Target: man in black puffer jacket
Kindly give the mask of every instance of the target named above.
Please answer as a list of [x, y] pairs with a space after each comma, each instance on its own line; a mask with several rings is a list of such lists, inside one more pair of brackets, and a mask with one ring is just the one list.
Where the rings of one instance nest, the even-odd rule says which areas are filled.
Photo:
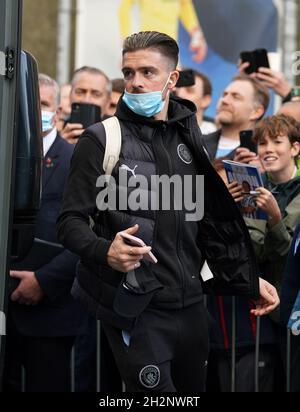
[[[176, 68], [178, 60], [178, 47], [175, 41], [167, 35], [156, 32], [141, 32], [127, 38], [124, 43], [122, 68], [125, 81], [125, 93], [119, 102], [116, 115], [121, 124], [122, 142], [120, 158], [113, 170], [110, 185], [115, 189], [107, 194], [116, 194], [116, 202], [110, 202], [106, 210], [100, 200], [104, 190], [99, 182], [104, 174], [102, 167], [106, 138], [103, 124], [97, 124], [86, 130], [75, 149], [62, 210], [58, 220], [59, 236], [62, 243], [81, 257], [72, 294], [79, 298], [101, 320], [128, 391], [204, 391], [208, 350], [208, 331], [205, 308], [203, 304], [203, 288], [226, 294], [239, 294], [255, 298], [262, 297], [254, 314], [264, 314], [278, 305], [278, 298], [273, 287], [259, 278], [249, 235], [242, 218], [227, 189], [212, 167], [203, 149], [195, 114], [197, 108], [190, 102], [170, 97], [170, 91], [175, 87], [179, 74]], [[126, 244], [119, 231], [140, 237], [148, 246], [136, 247]], [[149, 263], [142, 258], [151, 248], [158, 261], [157, 265]], [[156, 177], [169, 179], [169, 185], [158, 185]]]

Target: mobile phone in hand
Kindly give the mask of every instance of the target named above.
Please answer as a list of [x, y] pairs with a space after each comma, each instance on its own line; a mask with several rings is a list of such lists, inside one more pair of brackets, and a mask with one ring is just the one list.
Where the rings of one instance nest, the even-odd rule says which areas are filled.
[[93, 104], [87, 103], [72, 103], [72, 107], [71, 114], [69, 121], [69, 123], [78, 123], [82, 124], [84, 129], [96, 123], [101, 121], [101, 110], [99, 106]]
[[257, 65], [257, 70], [261, 67], [265, 67], [270, 68], [270, 64], [269, 62], [267, 50], [263, 48], [259, 49], [256, 49], [255, 52], [256, 63]]
[[240, 53], [240, 58], [242, 62], [243, 63], [248, 62], [249, 64], [249, 66], [245, 69], [245, 73], [248, 74], [249, 74], [253, 73], [257, 71], [257, 69], [254, 52], [250, 51], [244, 51]]
[[243, 130], [239, 132], [240, 138], [240, 146], [248, 149], [252, 152], [257, 153], [257, 147], [256, 143], [252, 140], [253, 135], [253, 131], [251, 130]]
[[269, 68], [270, 66], [268, 57], [266, 49], [260, 48], [262, 49], [256, 49], [252, 51], [244, 51], [240, 53], [240, 57], [242, 62], [248, 62], [249, 66], [245, 69], [246, 74], [250, 74], [254, 72], [258, 72], [259, 67], [265, 67]]
[[179, 76], [178, 80], [176, 84], [176, 87], [190, 87], [195, 85], [195, 74], [193, 70], [191, 69], [187, 69], [179, 72]]
[[[139, 238], [126, 233], [127, 232], [120, 232], [119, 234], [121, 235], [124, 240], [125, 243], [131, 246], [138, 247], [142, 247], [147, 246], [143, 241], [143, 240]], [[157, 259], [156, 258], [151, 251], [143, 255], [143, 258], [148, 261], [152, 263], [157, 263]]]

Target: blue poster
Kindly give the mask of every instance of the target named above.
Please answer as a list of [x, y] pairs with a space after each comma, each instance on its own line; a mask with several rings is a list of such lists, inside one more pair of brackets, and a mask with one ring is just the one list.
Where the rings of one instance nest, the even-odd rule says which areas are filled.
[[[277, 50], [277, 41], [278, 11], [272, 0], [194, 0], [193, 2], [199, 24], [203, 32], [207, 45], [206, 57], [200, 62], [195, 61], [191, 52], [190, 35], [186, 30], [181, 21], [179, 25], [179, 32], [180, 58], [182, 67], [195, 69], [207, 75], [211, 81], [213, 86], [213, 99], [212, 103], [205, 114], [214, 118], [217, 101], [225, 88], [237, 72], [237, 64], [240, 52], [246, 50], [252, 50], [256, 48], [265, 48], [270, 52]], [[273, 109], [269, 109], [270, 114]]]

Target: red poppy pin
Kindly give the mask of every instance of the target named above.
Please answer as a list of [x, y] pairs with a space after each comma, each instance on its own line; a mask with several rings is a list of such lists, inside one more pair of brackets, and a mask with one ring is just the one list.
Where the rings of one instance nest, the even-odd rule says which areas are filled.
[[53, 159], [49, 157], [48, 156], [45, 160], [45, 164], [46, 168], [52, 168], [54, 165]]

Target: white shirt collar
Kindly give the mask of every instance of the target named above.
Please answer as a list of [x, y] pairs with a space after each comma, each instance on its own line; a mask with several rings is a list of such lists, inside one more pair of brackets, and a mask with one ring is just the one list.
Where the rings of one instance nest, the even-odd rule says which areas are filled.
[[57, 129], [55, 128], [49, 132], [44, 138], [43, 136], [43, 151], [44, 157], [45, 157], [50, 148], [54, 142], [56, 138], [57, 134]]

